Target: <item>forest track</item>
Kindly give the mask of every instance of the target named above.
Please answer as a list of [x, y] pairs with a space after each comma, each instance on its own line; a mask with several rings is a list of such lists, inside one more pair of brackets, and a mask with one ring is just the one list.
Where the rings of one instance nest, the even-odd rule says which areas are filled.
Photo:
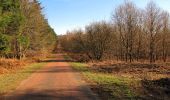
[[10, 93], [3, 98], [5, 100], [98, 100], [97, 96], [94, 94], [93, 93], [85, 82], [81, 80], [80, 75], [81, 74], [75, 71], [74, 71], [66, 60], [64, 60], [63, 54], [57, 54], [56, 56], [56, 60], [47, 60], [48, 64], [43, 68], [33, 74], [27, 79], [22, 82], [18, 87], [16, 90], [11, 93]]

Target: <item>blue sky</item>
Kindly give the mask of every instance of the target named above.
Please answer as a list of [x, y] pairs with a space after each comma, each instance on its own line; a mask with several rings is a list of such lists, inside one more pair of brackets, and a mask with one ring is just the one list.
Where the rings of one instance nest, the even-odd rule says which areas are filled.
[[[84, 27], [85, 26], [92, 22], [97, 21], [104, 20], [108, 21], [111, 19], [111, 15], [115, 8], [124, 2], [124, 0], [39, 0], [44, 8], [43, 11], [43, 12], [48, 20], [48, 21], [51, 26], [55, 30], [56, 34], [60, 35], [61, 34], [65, 34], [67, 30], [71, 30], [81, 28], [83, 29]], [[161, 8], [170, 12], [170, 0], [154, 0], [160, 8]], [[142, 8], [145, 8], [146, 5], [149, 0], [130, 0], [133, 1], [138, 7]]]

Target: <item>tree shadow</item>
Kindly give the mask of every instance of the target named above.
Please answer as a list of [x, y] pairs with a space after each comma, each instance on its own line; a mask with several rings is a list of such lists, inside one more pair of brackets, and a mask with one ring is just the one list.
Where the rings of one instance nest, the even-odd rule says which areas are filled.
[[51, 62], [73, 62], [70, 60], [41, 60], [40, 62], [50, 63]]
[[90, 91], [86, 86], [79, 86], [79, 87], [64, 89], [43, 89], [45, 90], [32, 89], [21, 91], [14, 93], [6, 95], [0, 95], [0, 100], [98, 100], [97, 96]]
[[60, 66], [59, 68], [55, 67], [53, 68], [43, 69], [36, 71], [25, 71], [21, 73], [65, 73], [74, 72], [78, 72], [74, 70], [66, 67], [64, 66]]
[[142, 86], [144, 89], [144, 93], [147, 97], [148, 98], [152, 99], [153, 100], [169, 100], [170, 98], [170, 78], [162, 78], [158, 80], [142, 80]]

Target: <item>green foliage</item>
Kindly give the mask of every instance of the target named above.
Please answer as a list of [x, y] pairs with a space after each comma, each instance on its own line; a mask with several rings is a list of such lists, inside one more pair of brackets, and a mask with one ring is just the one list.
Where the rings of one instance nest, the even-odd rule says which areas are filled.
[[29, 44], [30, 44], [29, 40], [30, 39], [26, 36], [19, 35], [17, 39], [18, 39], [19, 44], [23, 46], [21, 47], [28, 48]]
[[11, 11], [17, 11], [16, 8], [19, 8], [19, 0], [0, 0], [0, 5], [2, 8], [3, 13], [4, 12]]
[[14, 35], [15, 34], [16, 34], [19, 29], [20, 26], [23, 18], [20, 14], [7, 13], [1, 16], [0, 17], [0, 31], [5, 34], [10, 34], [8, 35], [12, 34]]
[[9, 36], [5, 35], [0, 33], [0, 54], [4, 54], [5, 52], [5, 54], [9, 52], [10, 50], [10, 41], [8, 40], [10, 40]]
[[0, 18], [0, 27], [2, 28], [3, 27], [4, 28], [8, 26], [8, 24], [12, 22], [12, 17], [13, 17], [12, 13], [8, 13], [8, 14], [1, 15]]
[[[35, 0], [31, 2], [28, 0], [0, 0], [0, 33], [4, 34], [5, 36], [6, 37], [11, 37], [11, 40], [8, 38], [1, 37], [1, 39], [3, 42], [1, 43], [3, 50], [3, 52], [6, 51], [8, 51], [7, 48], [12, 48], [11, 49], [10, 55], [18, 58], [27, 56], [25, 55], [28, 51], [30, 54], [30, 51], [36, 53], [40, 52], [43, 50], [51, 51], [53, 49], [56, 42], [56, 35], [53, 29], [49, 26], [47, 21], [44, 17], [41, 10], [42, 10], [40, 3], [36, 0]], [[9, 46], [5, 45], [5, 50], [4, 49], [4, 43], [7, 44], [8, 41]]]
[[21, 34], [23, 34], [29, 37], [30, 43], [30, 45], [28, 49], [28, 53], [30, 51], [35, 53], [38, 54], [42, 51], [44, 51], [44, 50], [49, 52], [52, 51], [56, 42], [56, 35], [54, 31], [49, 25], [47, 21], [44, 17], [45, 16], [41, 13], [41, 9], [42, 9], [39, 2], [35, 0], [36, 1], [34, 1], [28, 5], [28, 1], [22, 1], [21, 5], [23, 9], [21, 9], [21, 11], [25, 18], [24, 22], [25, 22], [22, 28], [22, 30]]

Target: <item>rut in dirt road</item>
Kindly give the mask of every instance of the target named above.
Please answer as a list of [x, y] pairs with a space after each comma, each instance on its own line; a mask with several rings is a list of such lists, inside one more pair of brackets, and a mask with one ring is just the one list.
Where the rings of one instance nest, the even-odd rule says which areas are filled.
[[55, 60], [48, 61], [48, 64], [42, 69], [36, 72], [29, 78], [21, 83], [19, 87], [12, 93], [8, 95], [3, 99], [5, 100], [98, 100], [96, 96], [97, 95], [94, 95], [86, 84], [80, 79], [79, 74], [72, 70], [72, 69], [69, 64], [65, 61], [62, 54], [57, 54], [57, 58], [56, 62]]

